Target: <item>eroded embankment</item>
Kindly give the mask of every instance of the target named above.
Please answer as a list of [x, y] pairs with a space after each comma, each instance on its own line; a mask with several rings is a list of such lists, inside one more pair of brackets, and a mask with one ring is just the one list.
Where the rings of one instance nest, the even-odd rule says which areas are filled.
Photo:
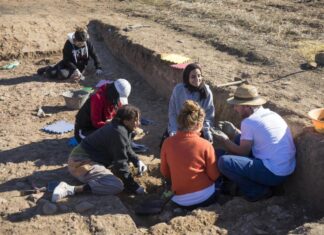
[[[167, 99], [169, 98], [175, 84], [181, 81], [181, 75], [182, 71], [173, 69], [168, 64], [161, 60], [159, 54], [149, 48], [132, 41], [132, 39], [120, 33], [120, 29], [108, 24], [96, 20], [90, 22], [89, 26], [93, 28], [102, 38], [112, 54], [128, 64], [146, 80], [157, 93]], [[324, 173], [322, 170], [324, 167], [324, 140], [323, 135], [318, 134], [302, 125], [300, 121], [294, 122], [292, 118], [291, 120], [287, 120], [294, 134], [297, 148], [297, 167], [295, 172], [290, 179], [285, 185], [285, 190], [287, 194], [298, 197], [303, 200], [316, 211], [320, 212], [324, 212], [324, 205], [322, 202], [324, 198]], [[229, 95], [230, 89], [218, 89], [214, 86], [211, 86], [214, 96], [214, 101], [218, 120], [230, 120], [238, 124], [239, 121], [233, 110], [226, 103], [226, 99]], [[283, 110], [270, 101], [268, 106], [281, 114], [286, 113], [290, 116], [297, 115], [293, 110]], [[301, 119], [298, 116], [296, 120]]]

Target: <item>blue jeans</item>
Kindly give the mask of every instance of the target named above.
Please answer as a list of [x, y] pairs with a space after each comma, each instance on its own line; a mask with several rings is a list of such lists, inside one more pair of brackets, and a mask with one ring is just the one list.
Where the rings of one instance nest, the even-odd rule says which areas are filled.
[[288, 176], [278, 176], [274, 174], [263, 165], [262, 160], [255, 158], [246, 157], [242, 156], [230, 155], [222, 155], [218, 160], [218, 167], [221, 173], [234, 182], [238, 185], [240, 190], [248, 200], [256, 200], [264, 195], [268, 194], [271, 186], [276, 186], [282, 183]]

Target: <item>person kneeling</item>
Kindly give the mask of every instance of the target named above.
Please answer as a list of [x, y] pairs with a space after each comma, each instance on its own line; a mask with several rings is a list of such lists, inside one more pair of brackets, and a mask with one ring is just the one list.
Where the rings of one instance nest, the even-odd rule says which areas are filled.
[[191, 100], [186, 100], [177, 118], [178, 126], [178, 130], [176, 134], [166, 139], [162, 145], [161, 154], [161, 163], [160, 170], [163, 176], [171, 180], [172, 190], [175, 195], [171, 199], [174, 203], [183, 208], [191, 210], [200, 207], [207, 206], [215, 202], [219, 186], [219, 181], [218, 179], [220, 174], [217, 168], [216, 162], [216, 158], [213, 146], [209, 141], [200, 137], [200, 133], [203, 127], [203, 123], [205, 118], [205, 113], [198, 103]]
[[72, 151], [68, 160], [68, 169], [72, 176], [85, 184], [80, 186], [73, 186], [61, 181], [58, 186], [53, 190], [52, 201], [56, 202], [65, 197], [83, 192], [90, 192], [95, 194], [110, 195], [119, 193], [125, 189], [129, 192], [139, 194], [145, 193], [144, 188], [137, 184], [129, 170], [128, 161], [132, 162], [138, 168], [138, 172], [141, 174], [147, 170], [147, 166], [140, 160], [131, 147], [131, 134], [134, 129], [140, 125], [140, 112], [138, 108], [130, 105], [125, 105], [118, 110], [116, 115], [111, 123], [102, 127], [88, 136], [76, 147]]
[[292, 174], [296, 165], [295, 155], [296, 151], [291, 132], [287, 124], [281, 116], [269, 109], [263, 108], [263, 104], [267, 101], [258, 94], [256, 87], [249, 85], [242, 85], [235, 90], [234, 97], [228, 98], [227, 102], [233, 105], [235, 110], [243, 119], [241, 126], [240, 131], [229, 123], [226, 124], [227, 128], [223, 128], [223, 131], [227, 130], [241, 137], [238, 144], [230, 140], [229, 135], [221, 131], [213, 131], [214, 140], [224, 146], [227, 151], [225, 155], [219, 157], [218, 164], [219, 169], [223, 175], [238, 185], [239, 189], [244, 196], [246, 200], [253, 202], [273, 196], [271, 187], [276, 186], [284, 182], [288, 176]]

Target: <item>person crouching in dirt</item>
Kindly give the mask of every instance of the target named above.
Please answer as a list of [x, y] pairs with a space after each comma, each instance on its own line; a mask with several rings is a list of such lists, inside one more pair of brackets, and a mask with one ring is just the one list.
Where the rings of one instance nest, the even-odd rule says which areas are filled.
[[184, 104], [177, 118], [178, 124], [178, 129], [176, 134], [166, 139], [162, 145], [161, 154], [161, 161], [160, 170], [163, 176], [170, 180], [171, 178], [171, 188], [175, 195], [170, 199], [176, 204], [182, 208], [191, 210], [200, 207], [205, 207], [215, 202], [220, 186], [219, 172], [217, 168], [215, 152], [211, 142], [200, 137], [200, 133], [203, 127], [203, 123], [205, 118], [205, 113], [198, 103], [189, 99]]
[[65, 197], [84, 192], [90, 192], [94, 194], [108, 195], [121, 193], [124, 189], [131, 193], [142, 194], [146, 192], [143, 187], [136, 183], [129, 169], [128, 163], [131, 162], [138, 168], [138, 172], [141, 174], [147, 170], [147, 166], [141, 161], [131, 148], [131, 132], [140, 125], [140, 112], [138, 108], [130, 105], [125, 105], [118, 110], [116, 115], [110, 124], [104, 126], [85, 138], [79, 145], [72, 150], [68, 160], [68, 169], [72, 176], [85, 184], [78, 186], [73, 186], [61, 181], [53, 192], [52, 201], [56, 202]]
[[210, 126], [213, 125], [214, 120], [215, 110], [213, 102], [213, 95], [208, 85], [204, 83], [202, 75], [202, 70], [200, 65], [196, 63], [192, 63], [187, 65], [183, 72], [183, 82], [176, 85], [173, 91], [169, 102], [168, 119], [168, 126], [167, 130], [163, 135], [160, 145], [161, 148], [163, 142], [167, 137], [172, 136], [176, 133], [178, 128], [177, 119], [184, 102], [187, 100], [192, 100], [197, 102], [205, 110], [206, 116], [204, 121], [202, 130], [202, 134], [204, 138], [211, 142], [213, 141], [211, 132], [210, 131]]
[[[283, 118], [276, 113], [261, 106], [267, 101], [258, 94], [257, 88], [251, 85], [242, 85], [235, 91], [234, 96], [227, 100], [228, 103], [234, 105], [234, 110], [244, 119], [241, 123], [241, 130], [236, 129], [234, 125], [228, 122], [223, 127], [223, 131], [227, 132], [227, 134], [221, 131], [213, 131], [214, 140], [224, 146], [228, 153], [218, 158], [218, 167], [221, 173], [238, 186], [240, 191], [248, 201], [257, 201], [272, 196], [272, 192], [271, 187], [276, 186], [284, 182], [290, 174], [294, 171], [296, 164], [295, 155], [296, 151], [291, 132]], [[234, 143], [227, 135], [234, 135], [240, 135], [239, 144]]]
[[81, 28], [77, 28], [75, 32], [68, 34], [68, 38], [64, 46], [63, 51], [63, 60], [54, 66], [48, 66], [38, 69], [37, 74], [41, 75], [45, 74], [49, 79], [65, 80], [70, 78], [75, 81], [83, 80], [84, 78], [83, 73], [88, 63], [90, 57], [94, 60], [94, 64], [96, 69], [96, 75], [101, 75], [103, 71], [102, 70], [99, 59], [96, 53], [92, 44], [89, 40], [89, 36], [86, 30]]
[[117, 112], [118, 108], [122, 107], [122, 105], [128, 104], [128, 97], [131, 91], [131, 86], [129, 82], [125, 79], [117, 79], [112, 83], [108, 83], [102, 86], [93, 94], [91, 94], [84, 104], [77, 113], [74, 131], [74, 135], [78, 143], [88, 135], [107, 124], [110, 123], [115, 116]]

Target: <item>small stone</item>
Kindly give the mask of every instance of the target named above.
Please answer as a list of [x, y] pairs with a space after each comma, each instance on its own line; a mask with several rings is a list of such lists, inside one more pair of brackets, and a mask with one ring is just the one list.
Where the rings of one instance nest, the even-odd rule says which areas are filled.
[[316, 54], [315, 57], [315, 61], [318, 65], [323, 66], [324, 66], [324, 52], [320, 52]]
[[43, 205], [42, 210], [45, 215], [51, 215], [57, 212], [57, 206], [54, 204], [50, 202], [47, 202]]
[[81, 213], [91, 209], [95, 206], [94, 205], [88, 202], [83, 202], [77, 205], [76, 206], [75, 208], [77, 212]]
[[4, 198], [0, 197], [0, 204], [5, 204], [9, 202]]

